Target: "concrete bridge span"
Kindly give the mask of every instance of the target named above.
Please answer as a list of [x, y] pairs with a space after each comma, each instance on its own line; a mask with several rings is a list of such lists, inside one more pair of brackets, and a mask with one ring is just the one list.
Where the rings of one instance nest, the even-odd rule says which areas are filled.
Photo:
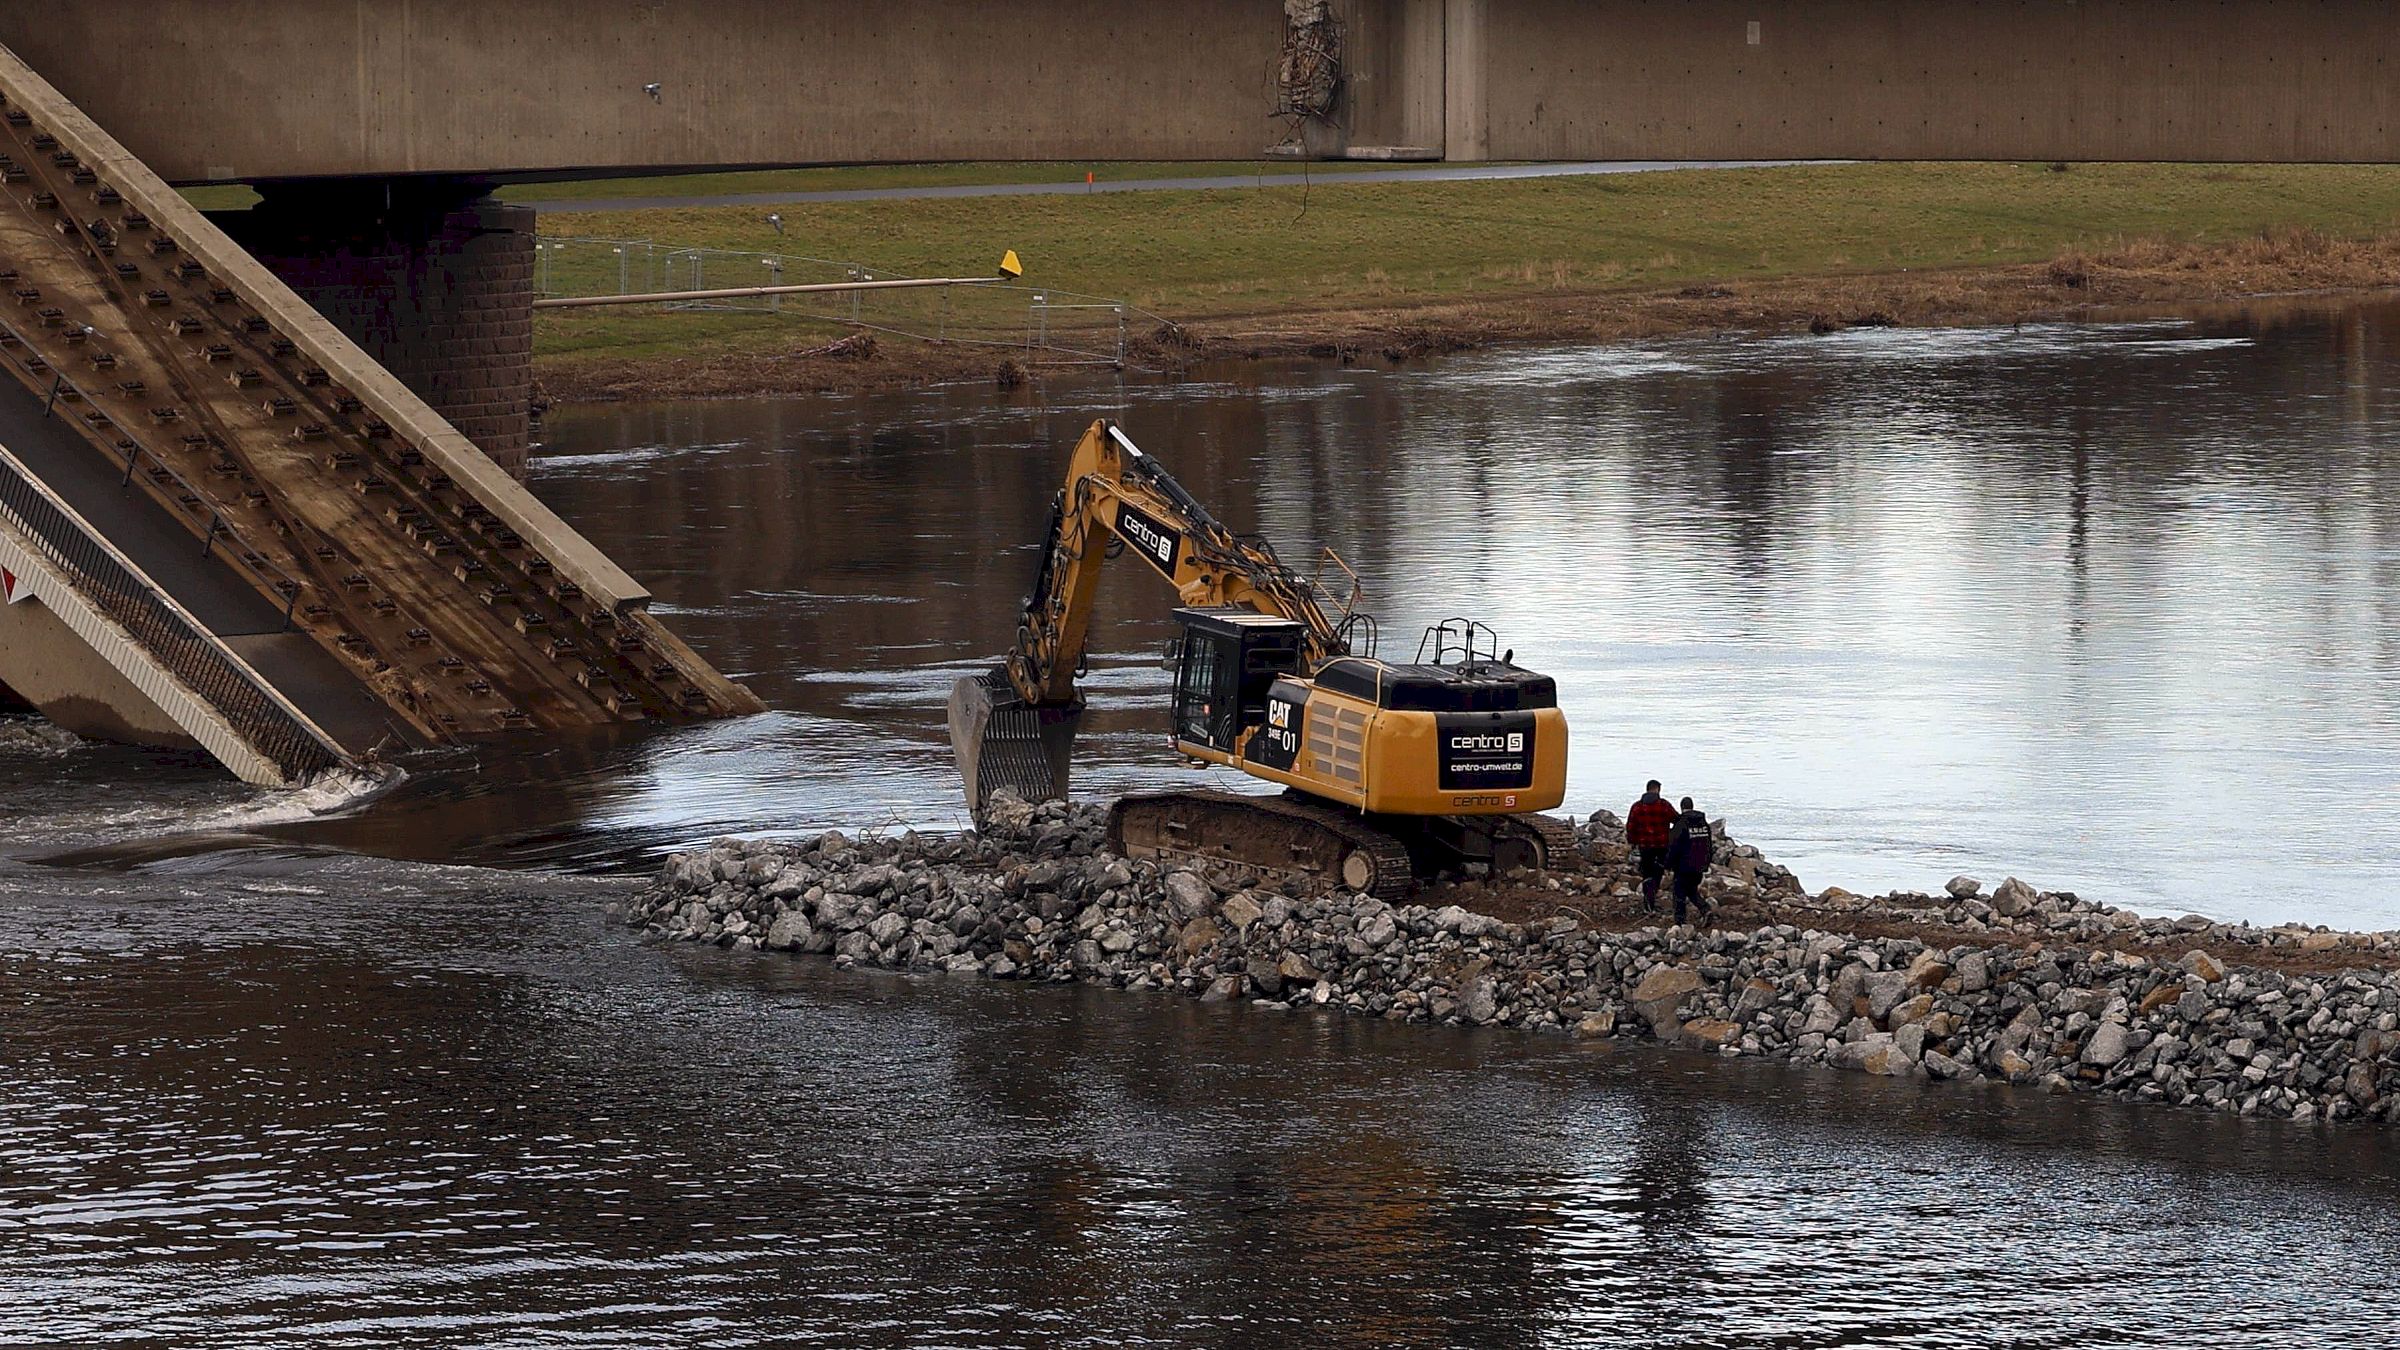
[[[511, 0], [357, 0], [296, 5], [283, 0], [17, 0], [0, 11], [0, 38], [171, 182], [443, 174], [481, 179], [780, 164], [1029, 159], [1212, 159], [1254, 156], [1287, 133], [1274, 114], [1288, 23], [1283, 0], [1018, 0]], [[2400, 17], [2378, 0], [1329, 0], [1337, 27], [1339, 87], [1310, 147], [1328, 154], [1369, 146], [1455, 160], [1856, 158], [2386, 162], [2400, 143]]]

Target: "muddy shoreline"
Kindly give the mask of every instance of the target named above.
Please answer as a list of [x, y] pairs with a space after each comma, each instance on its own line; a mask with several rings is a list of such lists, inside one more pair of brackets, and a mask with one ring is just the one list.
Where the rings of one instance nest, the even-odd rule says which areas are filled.
[[[1222, 314], [1161, 325], [1130, 343], [1129, 368], [1172, 374], [1222, 360], [1312, 358], [1347, 364], [1390, 364], [1495, 345], [1625, 341], [1738, 334], [1832, 333], [1859, 326], [1968, 327], [2134, 317], [2167, 309], [2269, 299], [2332, 305], [2400, 285], [2400, 235], [2344, 241], [2303, 229], [2212, 245], [2135, 242], [2099, 254], [2067, 253], [2044, 263], [1929, 271], [1802, 277], [1651, 289], [1566, 292]], [[873, 344], [871, 354], [806, 355], [824, 342], [795, 335], [789, 347], [637, 359], [579, 355], [537, 359], [540, 399], [552, 404], [879, 391], [960, 382], [1037, 383], [1046, 372], [1005, 351], [890, 339]]]

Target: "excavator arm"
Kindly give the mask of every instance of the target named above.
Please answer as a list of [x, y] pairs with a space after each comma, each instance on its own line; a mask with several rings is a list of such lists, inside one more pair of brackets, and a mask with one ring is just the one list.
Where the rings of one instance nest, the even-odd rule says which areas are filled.
[[1302, 625], [1302, 661], [1311, 668], [1348, 651], [1341, 631], [1318, 600], [1316, 586], [1283, 563], [1266, 541], [1234, 535], [1116, 426], [1105, 419], [1094, 421], [1078, 442], [1054, 510], [1042, 556], [1012, 644], [999, 669], [958, 680], [949, 703], [949, 729], [972, 815], [980, 822], [990, 795], [1005, 789], [1031, 802], [1065, 796], [1072, 745], [1084, 706], [1076, 683], [1083, 665], [1102, 566], [1116, 552], [1131, 552], [1173, 586], [1181, 605], [1248, 608]]
[[1046, 547], [1004, 670], [1017, 697], [1034, 706], [1065, 707], [1079, 701], [1075, 683], [1085, 653], [1101, 567], [1121, 546], [1168, 580], [1184, 606], [1243, 607], [1305, 625], [1303, 657], [1311, 667], [1345, 653], [1347, 646], [1319, 602], [1313, 585], [1284, 564], [1264, 540], [1235, 536], [1110, 421], [1094, 421], [1078, 443], [1054, 510]]

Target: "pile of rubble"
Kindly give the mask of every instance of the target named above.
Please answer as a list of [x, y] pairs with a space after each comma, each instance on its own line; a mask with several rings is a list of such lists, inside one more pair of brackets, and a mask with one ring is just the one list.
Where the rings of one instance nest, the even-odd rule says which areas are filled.
[[[980, 834], [852, 838], [835, 831], [804, 841], [727, 840], [674, 856], [625, 917], [669, 939], [830, 956], [838, 964], [1186, 991], [1206, 999], [1324, 1007], [1395, 1020], [1512, 1027], [1585, 1036], [1645, 1035], [1730, 1056], [1761, 1056], [1896, 1076], [1985, 1078], [2300, 1120], [2400, 1120], [2400, 973], [2395, 936], [2219, 925], [2204, 919], [2148, 919], [2010, 880], [1991, 893], [1961, 877], [1945, 897], [1809, 895], [1787, 871], [1724, 837], [1706, 887], [1725, 917], [1715, 929], [1664, 928], [1623, 911], [1637, 898], [1617, 822], [1604, 812], [1577, 828], [1581, 859], [1541, 877], [1471, 879], [1404, 906], [1346, 893], [1287, 895], [1236, 869], [1129, 861], [1104, 851], [1105, 808], [1006, 802]], [[2251, 950], [2309, 957], [2253, 965], [2232, 957]], [[1525, 918], [1531, 900], [1548, 902], [1545, 917]]]

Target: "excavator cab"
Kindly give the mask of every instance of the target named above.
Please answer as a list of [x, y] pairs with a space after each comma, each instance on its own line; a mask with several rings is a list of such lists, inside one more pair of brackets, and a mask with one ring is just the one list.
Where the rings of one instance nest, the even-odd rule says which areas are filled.
[[1306, 628], [1299, 622], [1238, 607], [1178, 608], [1173, 615], [1180, 625], [1171, 716], [1176, 742], [1230, 754], [1243, 730], [1265, 721], [1268, 691], [1277, 677], [1300, 672]]

